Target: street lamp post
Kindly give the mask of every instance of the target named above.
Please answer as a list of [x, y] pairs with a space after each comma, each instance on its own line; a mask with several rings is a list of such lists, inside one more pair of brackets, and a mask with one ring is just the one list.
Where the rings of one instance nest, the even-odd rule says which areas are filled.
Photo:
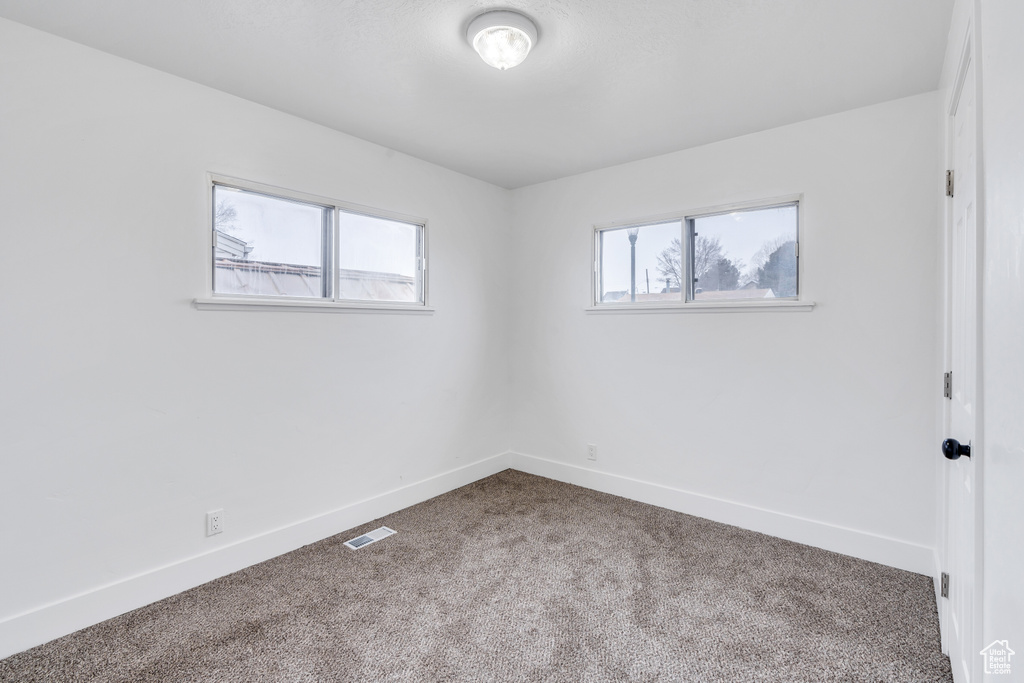
[[626, 230], [631, 247], [631, 283], [630, 290], [631, 302], [636, 302], [636, 297], [635, 272], [636, 267], [635, 258], [635, 247], [639, 231], [639, 227], [633, 227]]

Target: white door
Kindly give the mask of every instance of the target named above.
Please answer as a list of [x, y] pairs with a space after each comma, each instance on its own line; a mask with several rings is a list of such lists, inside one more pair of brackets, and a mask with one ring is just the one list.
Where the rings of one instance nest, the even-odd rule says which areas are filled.
[[[973, 61], [969, 59], [961, 72], [963, 84], [955, 98], [952, 117], [952, 166], [954, 177], [952, 206], [951, 265], [951, 302], [949, 338], [951, 356], [952, 390], [947, 436], [969, 447], [975, 438], [977, 403], [977, 242], [976, 219], [976, 108], [975, 71]], [[956, 682], [970, 683], [979, 648], [974, 632], [975, 560], [975, 501], [976, 495], [975, 460], [972, 456], [946, 460], [946, 565], [949, 576], [949, 601], [946, 626], [948, 650]]]

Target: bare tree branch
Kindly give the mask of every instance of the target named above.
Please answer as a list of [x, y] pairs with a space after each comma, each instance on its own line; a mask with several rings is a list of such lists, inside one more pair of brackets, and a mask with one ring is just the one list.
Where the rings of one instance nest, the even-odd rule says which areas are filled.
[[670, 246], [663, 250], [658, 256], [658, 271], [662, 278], [667, 278], [669, 281], [669, 287], [679, 288], [681, 281], [682, 257], [682, 247], [680, 238], [672, 239]]
[[237, 218], [237, 209], [227, 200], [222, 200], [215, 206], [214, 217], [214, 228], [226, 231], [231, 231], [234, 227], [234, 223]]

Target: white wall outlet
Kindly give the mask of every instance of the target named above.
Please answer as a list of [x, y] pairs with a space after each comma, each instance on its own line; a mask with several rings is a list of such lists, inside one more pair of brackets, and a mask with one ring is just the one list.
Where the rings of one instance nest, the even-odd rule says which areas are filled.
[[224, 513], [223, 509], [218, 509], [207, 513], [206, 517], [207, 525], [207, 536], [215, 535], [224, 532]]
[[597, 448], [595, 444], [587, 444], [587, 459], [591, 461], [597, 461]]

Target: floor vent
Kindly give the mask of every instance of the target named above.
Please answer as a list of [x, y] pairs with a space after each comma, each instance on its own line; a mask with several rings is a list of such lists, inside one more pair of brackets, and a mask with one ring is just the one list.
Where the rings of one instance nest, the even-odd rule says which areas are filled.
[[354, 550], [361, 548], [387, 537], [397, 532], [387, 527], [381, 527], [377, 529], [360, 536], [344, 543], [344, 545]]

